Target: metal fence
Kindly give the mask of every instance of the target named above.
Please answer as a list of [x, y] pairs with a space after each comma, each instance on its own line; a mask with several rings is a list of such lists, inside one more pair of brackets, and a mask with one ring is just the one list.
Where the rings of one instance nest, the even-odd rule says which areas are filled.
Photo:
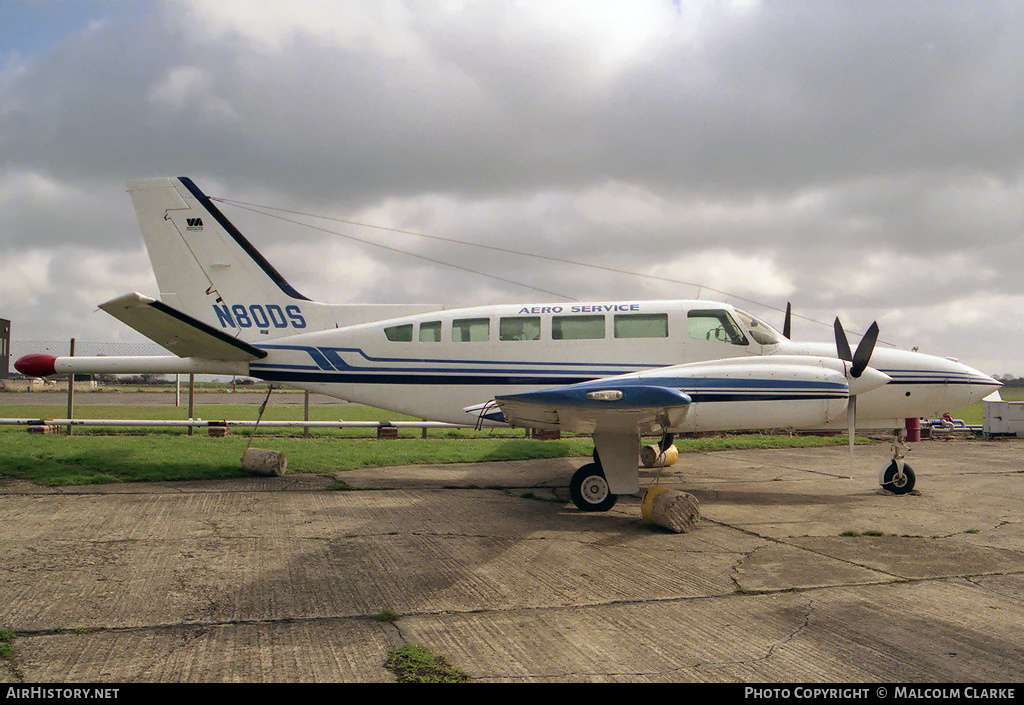
[[[165, 355], [169, 354], [167, 350], [154, 343], [118, 341], [90, 341], [75, 339], [75, 354], [82, 356], [119, 356], [142, 355]], [[14, 338], [11, 341], [11, 359], [15, 360], [22, 355], [33, 353], [44, 353], [57, 356], [70, 355], [71, 338], [62, 341], [54, 340], [21, 340]]]
[[[68, 389], [66, 418], [57, 419], [0, 418], [0, 425], [14, 425], [32, 427], [61, 426], [70, 434], [75, 426], [114, 427], [186, 427], [190, 435], [195, 428], [216, 427], [251, 427], [257, 424], [253, 421], [209, 421], [193, 418], [194, 390], [189, 384], [187, 402], [189, 419], [152, 421], [121, 419], [75, 419], [74, 388]], [[23, 354], [42, 353], [65, 357], [73, 352], [77, 356], [121, 356], [168, 355], [168, 351], [155, 344], [149, 343], [41, 340], [43, 341], [11, 341], [11, 359], [15, 360]], [[378, 437], [385, 437], [388, 431], [403, 428], [422, 429], [425, 438], [427, 429], [468, 428], [471, 424], [462, 425], [423, 421], [398, 422], [384, 421], [309, 421], [309, 398], [306, 392], [304, 420], [291, 421], [261, 421], [259, 425], [266, 428], [301, 427], [307, 435], [311, 429], [365, 428], [378, 430]], [[194, 375], [195, 380], [204, 381], [230, 380], [230, 377], [211, 375]], [[174, 375], [163, 375], [167, 382], [174, 383]], [[135, 375], [117, 375], [117, 377], [135, 377]], [[189, 376], [181, 375], [186, 381]], [[180, 399], [175, 405], [181, 405]]]

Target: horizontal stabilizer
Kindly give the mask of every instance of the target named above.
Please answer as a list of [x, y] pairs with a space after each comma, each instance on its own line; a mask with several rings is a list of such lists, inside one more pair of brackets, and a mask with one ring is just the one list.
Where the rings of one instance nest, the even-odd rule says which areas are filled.
[[254, 346], [230, 336], [159, 301], [137, 293], [129, 293], [99, 305], [103, 310], [181, 358], [193, 357], [211, 360], [246, 361], [265, 358], [267, 353]]

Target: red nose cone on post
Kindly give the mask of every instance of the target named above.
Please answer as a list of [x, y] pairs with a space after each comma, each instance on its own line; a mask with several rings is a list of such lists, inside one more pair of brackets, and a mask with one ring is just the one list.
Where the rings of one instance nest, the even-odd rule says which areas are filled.
[[44, 377], [55, 374], [55, 356], [44, 354], [29, 354], [22, 357], [15, 362], [14, 366], [17, 371], [29, 377]]

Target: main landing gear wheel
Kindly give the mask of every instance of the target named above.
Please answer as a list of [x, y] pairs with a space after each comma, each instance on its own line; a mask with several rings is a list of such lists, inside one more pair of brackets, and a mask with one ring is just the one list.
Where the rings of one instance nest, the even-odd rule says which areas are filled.
[[570, 482], [570, 495], [575, 505], [582, 511], [607, 511], [613, 507], [617, 500], [617, 495], [611, 493], [601, 466], [595, 463], [590, 463], [580, 468], [573, 476]]
[[904, 463], [902, 475], [900, 474], [899, 469], [894, 459], [883, 472], [881, 484], [884, 489], [895, 494], [905, 494], [909, 493], [913, 490], [916, 478], [914, 472], [910, 466]]

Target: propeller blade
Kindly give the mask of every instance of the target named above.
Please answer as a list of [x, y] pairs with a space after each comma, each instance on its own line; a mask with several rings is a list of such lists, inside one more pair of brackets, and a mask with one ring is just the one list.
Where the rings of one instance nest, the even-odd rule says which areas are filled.
[[839, 359], [849, 362], [853, 361], [852, 353], [844, 330], [838, 316], [834, 323], [834, 327], [837, 351]]
[[783, 336], [787, 339], [791, 339], [791, 317], [792, 319], [791, 303], [787, 301], [783, 330]]
[[856, 426], [856, 395], [851, 395], [848, 400], [847, 417], [849, 445], [852, 453], [854, 441]]
[[878, 336], [879, 330], [877, 322], [874, 322], [865, 334], [858, 346], [856, 352], [853, 357], [850, 373], [852, 377], [859, 378], [867, 366], [873, 351]]
[[850, 459], [850, 477], [853, 478], [854, 466], [854, 452], [855, 440], [856, 418], [856, 395], [850, 395], [848, 401], [847, 414], [848, 436]]

